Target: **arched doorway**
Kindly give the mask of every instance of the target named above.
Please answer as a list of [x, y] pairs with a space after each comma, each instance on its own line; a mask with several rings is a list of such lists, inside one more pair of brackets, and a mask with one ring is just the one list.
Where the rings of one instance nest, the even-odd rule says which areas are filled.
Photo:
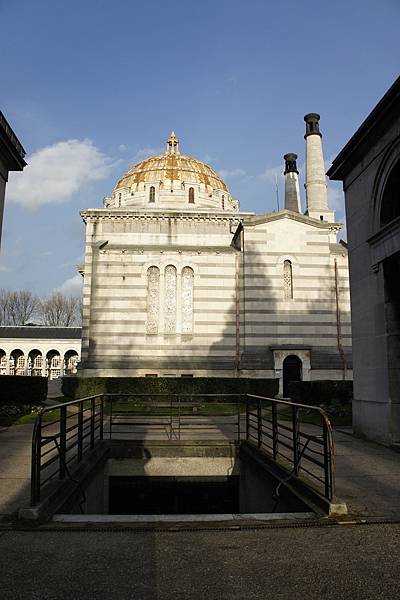
[[283, 364], [283, 396], [288, 398], [289, 394], [289, 382], [294, 381], [302, 381], [302, 361], [298, 356], [294, 355], [289, 355], [284, 359]]
[[40, 351], [36, 349], [29, 351], [28, 358], [28, 375], [33, 376], [42, 376], [42, 355]]
[[6, 375], [7, 373], [7, 356], [5, 351], [1, 349], [0, 350], [0, 375]]
[[50, 381], [51, 380], [56, 379], [63, 375], [63, 367], [60, 355], [57, 350], [50, 350], [46, 356], [46, 375]]
[[25, 375], [25, 357], [23, 351], [19, 349], [12, 350], [10, 357], [10, 375]]
[[77, 370], [77, 365], [79, 361], [78, 353], [74, 350], [70, 350], [65, 353], [64, 359], [65, 369], [65, 374], [68, 375], [76, 374]]

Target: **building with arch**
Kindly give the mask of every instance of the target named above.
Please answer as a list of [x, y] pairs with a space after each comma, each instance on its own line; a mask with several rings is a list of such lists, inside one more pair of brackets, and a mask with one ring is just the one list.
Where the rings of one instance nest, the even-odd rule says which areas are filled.
[[328, 172], [329, 178], [343, 181], [345, 196], [349, 244], [350, 278], [352, 297], [352, 313], [354, 368], [353, 427], [358, 433], [384, 443], [400, 443], [400, 201], [400, 78], [398, 78], [336, 158]]
[[42, 376], [47, 377], [51, 380], [56, 379], [64, 375], [76, 374], [81, 352], [81, 327], [73, 327], [23, 326], [19, 327], [9, 326], [0, 326], [0, 375], [11, 375]]
[[87, 376], [174, 376], [279, 377], [283, 393], [283, 377], [300, 376], [304, 379], [351, 379], [351, 345], [347, 253], [346, 244], [336, 241], [341, 225], [335, 222], [334, 212], [329, 208], [318, 114], [305, 116], [307, 165], [306, 181], [307, 209], [302, 213], [296, 154], [285, 154], [285, 207], [278, 212], [266, 214], [243, 212], [220, 176], [209, 165], [180, 153], [179, 141], [173, 132], [168, 140], [165, 154], [151, 157], [133, 166], [118, 181], [111, 196], [105, 198], [103, 208], [93, 208], [80, 212], [86, 226], [85, 263], [82, 267], [84, 282], [81, 374]]

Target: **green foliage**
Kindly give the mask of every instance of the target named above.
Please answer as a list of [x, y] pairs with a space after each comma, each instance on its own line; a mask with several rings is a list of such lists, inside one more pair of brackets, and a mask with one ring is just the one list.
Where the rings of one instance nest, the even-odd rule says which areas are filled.
[[133, 394], [158, 394], [162, 393], [179, 394], [241, 394], [246, 393], [270, 397], [274, 397], [278, 393], [279, 383], [276, 379], [223, 378], [201, 377], [186, 378], [154, 377], [120, 378], [94, 378], [64, 377], [62, 383], [62, 391], [64, 395], [77, 399], [104, 393], [116, 394], [120, 393]]
[[0, 378], [0, 405], [6, 404], [9, 405], [39, 405], [45, 401], [47, 394], [48, 380], [44, 377], [21, 376], [3, 375]]
[[318, 406], [324, 405], [327, 406], [340, 404], [342, 405], [351, 404], [353, 396], [353, 381], [320, 380], [314, 381], [289, 382], [289, 396], [295, 402], [303, 404]]

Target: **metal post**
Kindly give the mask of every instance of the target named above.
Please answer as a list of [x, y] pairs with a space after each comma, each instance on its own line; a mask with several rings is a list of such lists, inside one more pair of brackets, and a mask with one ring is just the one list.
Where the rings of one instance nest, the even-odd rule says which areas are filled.
[[113, 397], [107, 396], [108, 398], [110, 409], [109, 428], [109, 438], [111, 441], [112, 437], [112, 433], [113, 415]]
[[241, 427], [240, 422], [241, 412], [240, 412], [242, 400], [242, 396], [240, 395], [237, 400], [237, 436], [238, 442], [240, 442], [241, 436]]
[[103, 440], [104, 436], [104, 396], [102, 395], [100, 399], [100, 419], [99, 438], [101, 440]]
[[246, 396], [246, 440], [250, 439], [249, 438], [250, 421], [249, 416], [249, 399], [247, 394]]
[[292, 419], [293, 441], [293, 461], [294, 467], [293, 472], [296, 477], [299, 473], [299, 454], [300, 456], [299, 447], [300, 443], [299, 434], [299, 425], [298, 410], [299, 410], [296, 406], [292, 406]]
[[277, 460], [278, 450], [278, 444], [279, 434], [278, 430], [277, 407], [275, 403], [276, 402], [272, 402], [271, 411], [272, 409], [272, 434], [273, 452], [273, 456], [274, 460]]
[[60, 444], [59, 455], [59, 478], [62, 479], [65, 477], [66, 473], [65, 464], [66, 466], [66, 429], [67, 409], [66, 405], [60, 408], [60, 441], [59, 446]]
[[41, 457], [42, 417], [39, 415], [35, 424], [32, 440], [31, 472], [31, 505], [34, 506], [40, 501], [40, 491], [41, 483], [40, 485], [41, 467]]
[[78, 461], [82, 461], [83, 447], [83, 402], [80, 402], [78, 406]]
[[329, 437], [327, 425], [324, 419], [323, 426], [323, 434], [324, 456], [324, 476], [325, 492], [325, 496], [330, 502], [334, 495], [334, 486], [332, 466], [332, 455], [331, 448], [329, 442]]
[[90, 448], [92, 449], [94, 448], [95, 436], [95, 398], [91, 398], [90, 403]]
[[258, 448], [260, 448], [262, 444], [262, 418], [261, 405], [261, 401], [262, 400], [258, 399], [257, 404], [257, 432], [258, 444]]

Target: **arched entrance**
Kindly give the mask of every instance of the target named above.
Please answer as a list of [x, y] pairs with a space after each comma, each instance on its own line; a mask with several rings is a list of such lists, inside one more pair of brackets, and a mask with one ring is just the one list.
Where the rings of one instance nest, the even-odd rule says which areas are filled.
[[28, 375], [33, 376], [42, 376], [42, 355], [40, 351], [36, 349], [29, 351], [28, 358]]
[[25, 375], [25, 357], [23, 351], [19, 349], [16, 349], [11, 352], [10, 359], [10, 375]]
[[283, 364], [283, 396], [288, 398], [289, 394], [289, 382], [294, 381], [302, 381], [302, 361], [298, 356], [294, 355], [289, 355], [284, 359]]
[[79, 361], [78, 353], [74, 350], [70, 350], [65, 353], [64, 357], [65, 373], [67, 375], [76, 374], [77, 370], [77, 365]]

